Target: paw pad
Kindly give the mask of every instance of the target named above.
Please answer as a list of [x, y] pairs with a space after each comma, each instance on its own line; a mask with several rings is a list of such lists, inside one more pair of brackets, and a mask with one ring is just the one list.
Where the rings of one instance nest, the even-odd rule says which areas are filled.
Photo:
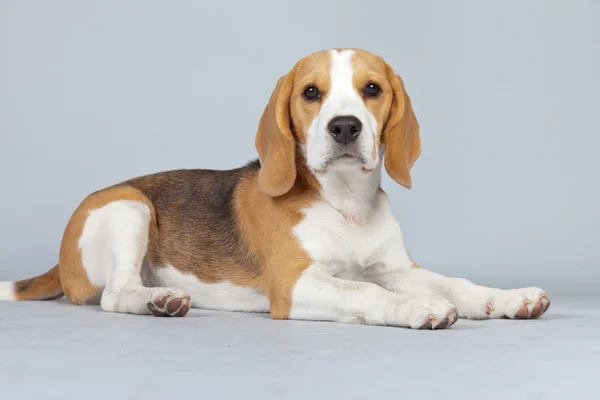
[[190, 308], [190, 298], [188, 295], [180, 296], [174, 296], [170, 293], [166, 293], [158, 296], [149, 303], [147, 305], [148, 310], [155, 316], [168, 317], [182, 317], [186, 315]]

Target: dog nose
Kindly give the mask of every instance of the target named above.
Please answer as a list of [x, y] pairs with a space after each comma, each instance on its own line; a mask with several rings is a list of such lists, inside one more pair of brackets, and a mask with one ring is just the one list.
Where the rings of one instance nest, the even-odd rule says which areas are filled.
[[327, 126], [329, 132], [336, 142], [345, 145], [355, 141], [358, 137], [362, 129], [362, 124], [359, 119], [353, 116], [337, 116], [330, 120]]

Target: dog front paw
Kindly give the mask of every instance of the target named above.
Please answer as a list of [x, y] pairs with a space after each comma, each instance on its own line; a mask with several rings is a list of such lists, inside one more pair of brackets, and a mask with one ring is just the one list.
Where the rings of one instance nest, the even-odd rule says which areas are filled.
[[433, 330], [449, 328], [458, 320], [458, 313], [456, 307], [444, 298], [436, 297], [420, 297], [409, 301], [401, 306], [398, 311], [406, 321], [406, 325], [413, 329], [422, 329]]
[[536, 287], [529, 287], [520, 289], [504, 290], [495, 295], [485, 306], [485, 313], [490, 318], [528, 319], [540, 318], [549, 308], [551, 303], [549, 297], [545, 291]]

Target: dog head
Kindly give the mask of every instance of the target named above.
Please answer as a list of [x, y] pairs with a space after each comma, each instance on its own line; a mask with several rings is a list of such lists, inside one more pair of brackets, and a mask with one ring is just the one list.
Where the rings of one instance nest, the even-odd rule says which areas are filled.
[[279, 79], [261, 118], [255, 142], [260, 159], [259, 186], [263, 192], [274, 197], [287, 193], [292, 187], [296, 179], [298, 163], [304, 162], [312, 173], [325, 173], [329, 170], [355, 170], [359, 173], [369, 173], [379, 165], [385, 155], [385, 167], [389, 175], [402, 186], [410, 188], [412, 184], [410, 170], [421, 152], [419, 127], [402, 80], [382, 58], [362, 50], [343, 49], [316, 52], [300, 60], [288, 74]]

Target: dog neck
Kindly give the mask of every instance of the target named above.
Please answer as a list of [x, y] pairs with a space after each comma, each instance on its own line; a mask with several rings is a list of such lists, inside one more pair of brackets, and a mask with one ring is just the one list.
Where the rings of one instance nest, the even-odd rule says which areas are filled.
[[318, 185], [316, 188], [322, 200], [340, 213], [348, 223], [360, 224], [366, 222], [374, 212], [378, 195], [380, 191], [381, 175], [381, 165], [370, 171], [351, 169], [339, 169], [331, 168], [321, 172], [303, 171], [303, 175], [307, 172], [313, 177], [312, 182]]

